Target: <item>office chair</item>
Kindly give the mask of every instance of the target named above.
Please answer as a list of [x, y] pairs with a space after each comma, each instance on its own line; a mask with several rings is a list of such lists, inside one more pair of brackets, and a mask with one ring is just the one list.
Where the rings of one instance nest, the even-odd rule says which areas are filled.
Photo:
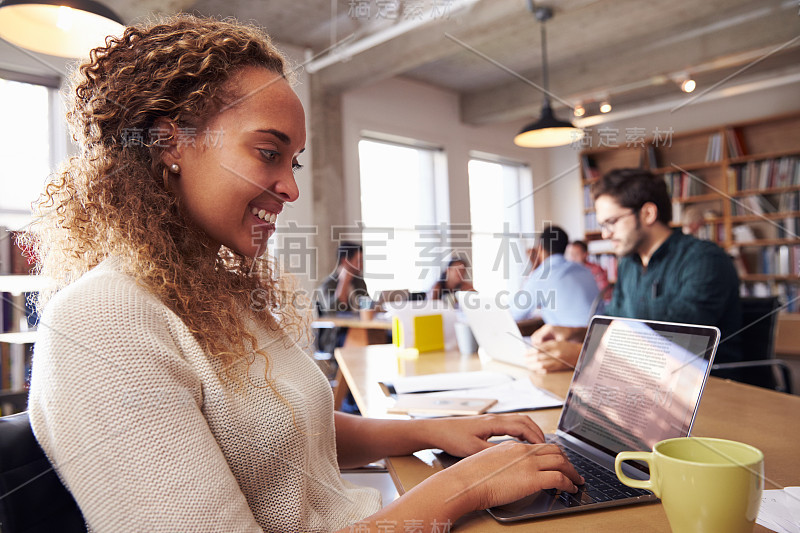
[[83, 533], [87, 531], [85, 521], [72, 495], [63, 485], [45, 454], [34, 437], [27, 412], [0, 418], [0, 529], [4, 533]]
[[737, 370], [737, 381], [792, 394], [792, 381], [791, 370], [786, 362], [774, 357], [775, 335], [777, 320], [777, 310], [780, 305], [777, 297], [745, 297], [741, 299], [742, 317], [742, 328], [737, 334], [740, 339], [743, 356], [742, 362], [713, 364], [712, 370]]

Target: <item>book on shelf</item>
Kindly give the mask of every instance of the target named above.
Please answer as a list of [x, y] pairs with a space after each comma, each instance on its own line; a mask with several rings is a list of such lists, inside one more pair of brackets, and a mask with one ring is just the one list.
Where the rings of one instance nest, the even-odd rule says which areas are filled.
[[800, 245], [785, 244], [787, 245], [751, 246], [744, 246], [736, 253], [732, 253], [733, 257], [740, 256], [742, 261], [742, 270], [740, 278], [750, 274], [756, 274], [779, 277], [800, 277]]
[[786, 193], [783, 195], [770, 194], [766, 195], [753, 195], [740, 197], [731, 201], [731, 214], [734, 216], [763, 215], [791, 211], [795, 211], [791, 207], [793, 203], [792, 199], [798, 199], [798, 191], [791, 193]]
[[725, 136], [727, 144], [728, 152], [730, 158], [736, 158], [746, 155], [746, 150], [741, 130], [737, 128], [727, 127], [729, 128], [725, 128]]
[[610, 283], [615, 283], [617, 278], [617, 268], [618, 260], [617, 256], [612, 253], [602, 253], [594, 255], [590, 254], [587, 259], [593, 263], [597, 264], [603, 268], [606, 272]]
[[651, 143], [647, 145], [647, 157], [648, 167], [651, 169], [659, 168], [659, 161], [657, 156], [657, 152], [654, 144]]
[[744, 282], [740, 288], [740, 296], [758, 297], [762, 298], [772, 296], [772, 293], [768, 284], [764, 282]]
[[684, 199], [705, 194], [703, 183], [698, 179], [685, 172], [670, 172], [663, 175], [667, 185], [668, 191], [673, 199]]
[[741, 280], [751, 273], [742, 253], [742, 249], [737, 246], [729, 248], [728, 253], [732, 259], [735, 268], [738, 276]]
[[752, 227], [746, 224], [738, 225], [732, 228], [733, 240], [735, 242], [748, 242], [755, 241], [756, 237]]
[[673, 200], [672, 203], [672, 221], [674, 224], [681, 225], [683, 217], [683, 206], [680, 202]]
[[708, 144], [707, 149], [705, 161], [708, 162], [717, 162], [722, 160], [722, 138], [720, 133], [714, 133], [709, 136]]
[[586, 232], [599, 231], [600, 229], [597, 220], [596, 213], [591, 212], [584, 215], [584, 231]]
[[584, 209], [593, 209], [594, 205], [591, 190], [591, 185], [587, 184], [583, 186]]
[[800, 286], [796, 283], [778, 283], [776, 286], [776, 292], [784, 306], [784, 311], [791, 313], [795, 313], [800, 312]]
[[600, 172], [594, 160], [591, 156], [587, 154], [583, 154], [581, 157], [581, 162], [583, 171], [584, 179], [588, 181], [592, 181], [596, 180], [600, 178]]
[[739, 191], [743, 191], [755, 189], [768, 189], [792, 187], [800, 185], [800, 158], [796, 156], [789, 156], [773, 159], [755, 160], [733, 165], [732, 168], [736, 176], [735, 181]]
[[777, 223], [777, 239], [800, 239], [798, 232], [800, 229], [800, 217], [788, 217], [783, 219], [774, 221]]

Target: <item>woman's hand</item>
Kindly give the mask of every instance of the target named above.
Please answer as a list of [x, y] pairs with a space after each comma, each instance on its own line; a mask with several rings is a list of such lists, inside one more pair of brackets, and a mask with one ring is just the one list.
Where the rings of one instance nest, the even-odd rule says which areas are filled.
[[537, 424], [528, 416], [520, 414], [489, 414], [479, 416], [446, 418], [425, 420], [424, 431], [428, 434], [431, 446], [441, 449], [451, 455], [459, 457], [465, 457], [494, 446], [488, 439], [494, 436], [510, 436], [532, 443], [544, 443], [544, 434]]
[[[422, 524], [454, 522], [466, 513], [512, 502], [544, 489], [556, 489], [575, 493], [578, 484], [585, 483], [557, 446], [548, 444], [528, 444], [515, 441], [507, 441], [488, 448], [463, 460], [452, 466], [429, 477], [364, 521], [367, 528], [378, 527], [379, 523], [398, 523], [412, 518]], [[344, 528], [341, 533], [353, 530]]]
[[446, 506], [454, 504], [457, 509], [465, 513], [511, 502], [543, 489], [557, 489], [569, 492], [577, 492], [577, 485], [585, 483], [557, 446], [550, 444], [528, 444], [512, 441], [506, 441], [465, 459], [432, 477], [431, 481], [440, 477], [447, 479], [437, 479], [449, 488], [442, 503]]

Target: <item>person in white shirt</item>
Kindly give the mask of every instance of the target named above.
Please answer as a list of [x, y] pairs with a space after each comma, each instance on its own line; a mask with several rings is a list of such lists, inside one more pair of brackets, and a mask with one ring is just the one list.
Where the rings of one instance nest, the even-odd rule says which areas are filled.
[[[508, 434], [530, 443], [543, 443], [543, 432], [524, 414], [425, 420], [375, 420], [333, 412], [331, 387], [297, 342], [307, 335], [308, 313], [295, 302], [291, 279], [277, 275], [265, 246], [287, 204], [300, 196], [294, 176], [306, 144], [305, 113], [288, 80], [290, 72], [283, 57], [260, 30], [246, 25], [182, 15], [127, 28], [122, 36], [107, 39], [74, 74], [69, 119], [81, 152], [64, 163], [37, 204], [38, 218], [28, 237], [38, 258], [40, 273], [53, 278], [56, 288], [41, 295], [39, 335], [35, 348], [29, 406], [34, 433], [94, 532], [293, 531], [375, 530], [382, 524], [420, 523], [426, 531], [471, 511], [512, 501], [543, 488], [573, 491], [582, 480], [556, 446], [515, 442], [492, 445], [488, 437]], [[378, 491], [342, 481], [339, 469], [435, 446], [466, 460], [431, 477], [382, 509]]]

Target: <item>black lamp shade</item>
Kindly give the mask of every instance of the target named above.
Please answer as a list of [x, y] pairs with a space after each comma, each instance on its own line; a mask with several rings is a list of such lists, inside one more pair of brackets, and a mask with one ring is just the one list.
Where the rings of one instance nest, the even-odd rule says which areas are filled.
[[124, 29], [121, 18], [107, 7], [93, 0], [0, 0], [0, 37], [12, 43], [33, 51], [64, 57], [86, 57], [92, 48], [103, 45], [106, 37], [110, 35], [121, 35]]
[[534, 148], [564, 146], [580, 140], [584, 134], [580, 128], [576, 128], [572, 123], [560, 120], [553, 114], [549, 101], [545, 100], [539, 120], [526, 125], [515, 137], [514, 142], [517, 146]]

